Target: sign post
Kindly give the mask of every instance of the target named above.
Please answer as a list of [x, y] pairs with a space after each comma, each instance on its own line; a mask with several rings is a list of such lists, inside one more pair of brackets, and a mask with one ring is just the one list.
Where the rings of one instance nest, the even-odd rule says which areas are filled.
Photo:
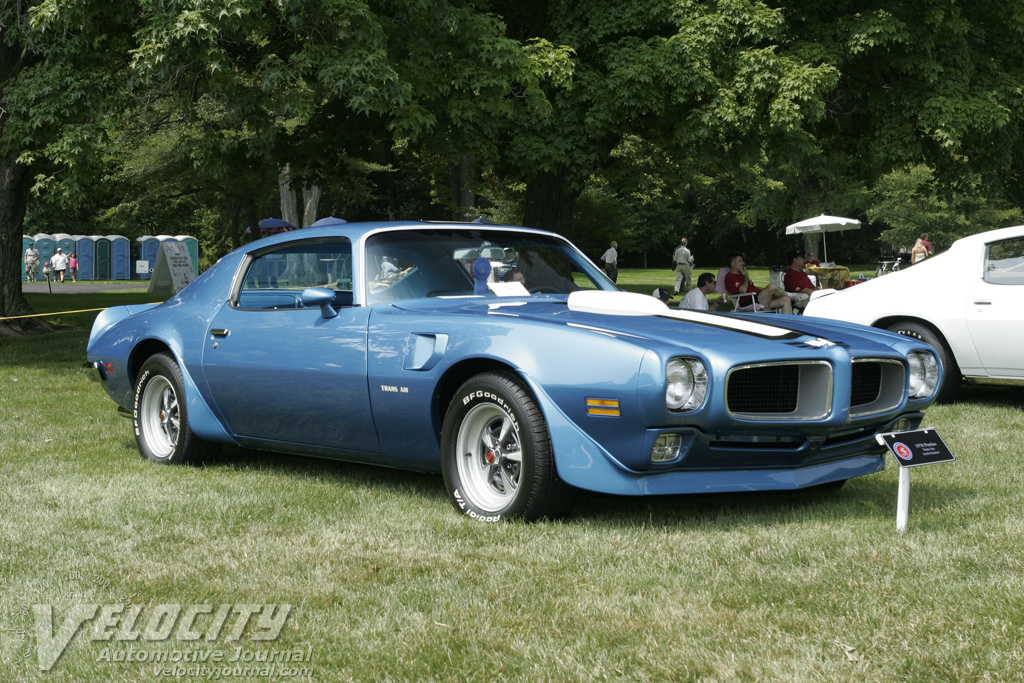
[[935, 429], [928, 428], [912, 431], [880, 434], [876, 437], [879, 444], [885, 446], [895, 457], [900, 466], [897, 507], [896, 527], [899, 532], [905, 531], [907, 525], [909, 510], [910, 480], [910, 467], [954, 461], [956, 460]]

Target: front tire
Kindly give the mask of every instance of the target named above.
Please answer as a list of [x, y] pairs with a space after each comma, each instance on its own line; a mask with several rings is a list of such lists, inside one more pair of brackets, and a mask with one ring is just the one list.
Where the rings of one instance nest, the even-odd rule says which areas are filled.
[[903, 321], [888, 326], [888, 330], [925, 342], [936, 350], [943, 370], [943, 381], [938, 390], [937, 401], [943, 403], [947, 403], [954, 400], [961, 382], [962, 374], [955, 359], [942, 338], [928, 327], [919, 323], [908, 321]]
[[149, 460], [164, 464], [180, 464], [197, 461], [209, 453], [212, 445], [196, 436], [189, 427], [184, 384], [179, 366], [171, 354], [161, 353], [151, 357], [143, 364], [136, 382], [133, 406], [133, 423], [136, 440], [140, 453]]
[[566, 512], [573, 502], [575, 491], [558, 478], [549, 435], [543, 416], [532, 395], [513, 376], [498, 372], [486, 372], [478, 375], [465, 382], [456, 393], [446, 414], [442, 432], [442, 465], [445, 484], [452, 504], [460, 512], [479, 521], [496, 522], [508, 518], [531, 520], [556, 517]]

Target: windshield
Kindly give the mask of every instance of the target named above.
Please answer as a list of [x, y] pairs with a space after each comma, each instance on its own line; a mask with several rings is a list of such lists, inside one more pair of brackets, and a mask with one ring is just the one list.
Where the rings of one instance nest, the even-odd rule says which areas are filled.
[[488, 229], [456, 230], [448, 228], [381, 232], [366, 240], [367, 300], [373, 303], [430, 297], [482, 295], [527, 296], [537, 294], [566, 294], [580, 290], [614, 290], [615, 286], [566, 241], [546, 235]]

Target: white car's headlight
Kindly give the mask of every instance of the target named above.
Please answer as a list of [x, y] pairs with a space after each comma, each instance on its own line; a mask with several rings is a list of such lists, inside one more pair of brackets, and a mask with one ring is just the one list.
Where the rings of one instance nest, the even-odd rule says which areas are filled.
[[938, 364], [933, 354], [921, 351], [915, 351], [907, 355], [910, 369], [909, 386], [910, 397], [916, 399], [926, 398], [932, 395], [936, 389], [939, 373]]
[[698, 358], [674, 358], [668, 362], [666, 370], [666, 405], [669, 410], [676, 411], [684, 411], [693, 410], [700, 406], [704, 399], [707, 388], [707, 374], [705, 366]]

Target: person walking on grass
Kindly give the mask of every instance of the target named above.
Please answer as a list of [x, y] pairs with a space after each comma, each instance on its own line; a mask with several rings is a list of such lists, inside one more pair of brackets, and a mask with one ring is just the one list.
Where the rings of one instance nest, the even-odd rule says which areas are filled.
[[37, 275], [38, 264], [40, 253], [35, 247], [35, 243], [30, 243], [25, 253], [24, 260], [25, 272], [29, 282], [35, 282]]
[[65, 272], [68, 266], [68, 259], [67, 255], [63, 254], [62, 249], [58, 247], [55, 254], [51, 258], [51, 263], [54, 273], [54, 281], [64, 283], [64, 278]]
[[680, 246], [675, 249], [673, 256], [673, 266], [676, 272], [676, 278], [674, 288], [676, 295], [683, 293], [690, 289], [692, 282], [692, 276], [691, 272], [693, 263], [693, 256], [687, 246], [688, 242], [687, 237], [682, 237]]
[[613, 241], [610, 243], [610, 247], [602, 256], [602, 260], [606, 273], [613, 283], [617, 283], [617, 242]]

